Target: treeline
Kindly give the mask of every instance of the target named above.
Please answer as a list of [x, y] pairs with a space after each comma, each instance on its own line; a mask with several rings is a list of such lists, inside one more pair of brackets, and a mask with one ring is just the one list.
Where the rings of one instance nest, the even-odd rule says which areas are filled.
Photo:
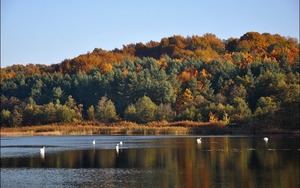
[[175, 36], [164, 38], [159, 42], [131, 44], [112, 51], [106, 51], [98, 49], [70, 60], [65, 60], [61, 63], [49, 66], [41, 65], [14, 66], [1, 69], [1, 126], [38, 125], [59, 122], [69, 122], [85, 120], [93, 120], [107, 123], [124, 120], [140, 123], [146, 123], [152, 121], [167, 121], [188, 120], [208, 122], [221, 121], [228, 123], [245, 124], [250, 126], [257, 125], [288, 129], [299, 129], [299, 46], [295, 39], [285, 38], [279, 35], [261, 34], [254, 32], [250, 32], [237, 39], [230, 39], [222, 41], [212, 34], [188, 37]]
[[[290, 38], [286, 38], [277, 34], [273, 35], [266, 33], [261, 34], [256, 32], [248, 32], [238, 39], [236, 38], [230, 38], [226, 40], [221, 40], [213, 34], [206, 34], [202, 36], [195, 35], [190, 37], [184, 37], [177, 35], [165, 38], [162, 38], [160, 42], [151, 41], [145, 44], [141, 43], [124, 45], [122, 49], [116, 49], [108, 51], [96, 48], [90, 53], [80, 55], [72, 59], [67, 59], [58, 64], [54, 64], [50, 66], [42, 65], [36, 65], [30, 64], [26, 66], [16, 65], [1, 69], [1, 81], [7, 78], [11, 78], [23, 73], [26, 77], [35, 74], [50, 73], [75, 74], [79, 72], [88, 72], [94, 69], [99, 70], [102, 74], [112, 70], [115, 65], [122, 64], [126, 60], [134, 61], [138, 58], [151, 57], [158, 60], [167, 56], [172, 59], [176, 59], [180, 61], [191, 58], [198, 60], [200, 59], [207, 63], [215, 59], [220, 59], [242, 64], [241, 58], [248, 63], [260, 61], [272, 61], [278, 63], [285, 60], [294, 65], [299, 63], [299, 44], [296, 39]], [[244, 66], [241, 64], [238, 66]]]

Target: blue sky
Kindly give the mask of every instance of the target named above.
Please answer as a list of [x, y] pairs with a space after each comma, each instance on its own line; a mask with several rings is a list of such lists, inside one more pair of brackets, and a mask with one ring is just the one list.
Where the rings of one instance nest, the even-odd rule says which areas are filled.
[[108, 50], [116, 48], [122, 48], [123, 44], [142, 42], [147, 42], [151, 40], [158, 41], [162, 38], [174, 35], [190, 36], [195, 35], [202, 35], [206, 33], [214, 33], [219, 39], [238, 38], [249, 31], [266, 32], [299, 39], [299, 0], [199, 0], [153, 0], [149, 1], [133, 0], [29, 0], [1, 0], [1, 68], [15, 64], [49, 64], [59, 63], [65, 59], [70, 59], [97, 48]]

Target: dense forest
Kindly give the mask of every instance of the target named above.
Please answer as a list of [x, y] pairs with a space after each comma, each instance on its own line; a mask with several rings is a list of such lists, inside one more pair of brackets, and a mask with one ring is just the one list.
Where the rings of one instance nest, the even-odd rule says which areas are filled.
[[153, 121], [166, 121], [170, 122], [184, 120], [207, 122], [223, 121], [230, 125], [245, 126], [261, 126], [266, 129], [273, 128], [299, 130], [300, 117], [299, 106], [300, 99], [299, 70], [299, 42], [295, 39], [267, 33], [248, 32], [239, 38], [219, 39], [214, 34], [186, 37], [176, 35], [166, 38], [162, 38], [160, 42], [151, 41], [145, 44], [141, 43], [124, 45], [122, 49], [116, 49], [108, 51], [97, 48], [92, 52], [48, 66], [39, 64], [15, 65], [1, 69], [1, 126], [13, 127], [27, 125], [40, 125], [61, 122], [76, 122], [86, 120], [108, 123], [119, 121], [129, 121], [139, 123], [145, 123]]

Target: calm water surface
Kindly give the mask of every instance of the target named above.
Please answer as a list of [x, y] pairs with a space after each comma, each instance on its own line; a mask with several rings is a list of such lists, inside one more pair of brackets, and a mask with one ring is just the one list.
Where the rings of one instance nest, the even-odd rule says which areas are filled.
[[[266, 187], [299, 188], [299, 156], [300, 152], [299, 137], [291, 136], [271, 135], [268, 142], [264, 141], [262, 136], [253, 137], [245, 136], [201, 136], [201, 143], [195, 142], [198, 137], [192, 136], [64, 136], [32, 137], [1, 137], [1, 187]], [[120, 141], [124, 142], [118, 152], [115, 147]], [[39, 154], [42, 146], [46, 146], [44, 155]], [[92, 140], [96, 140], [96, 144], [92, 145]]]

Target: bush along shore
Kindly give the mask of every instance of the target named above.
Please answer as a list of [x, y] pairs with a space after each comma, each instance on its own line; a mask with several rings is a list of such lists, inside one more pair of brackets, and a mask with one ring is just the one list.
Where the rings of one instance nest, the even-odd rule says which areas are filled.
[[262, 129], [257, 126], [251, 126], [231, 124], [227, 124], [221, 121], [215, 122], [198, 122], [190, 121], [166, 122], [152, 122], [145, 124], [139, 124], [125, 121], [106, 124], [100, 122], [90, 121], [83, 121], [85, 122], [69, 123], [62, 123], [34, 126], [10, 127], [12, 128], [4, 127], [1, 128], [1, 136], [49, 136], [72, 135], [208, 135], [215, 134], [213, 135], [240, 134], [295, 134], [299, 135], [300, 132], [296, 130], [287, 130], [272, 128], [274, 129]]

